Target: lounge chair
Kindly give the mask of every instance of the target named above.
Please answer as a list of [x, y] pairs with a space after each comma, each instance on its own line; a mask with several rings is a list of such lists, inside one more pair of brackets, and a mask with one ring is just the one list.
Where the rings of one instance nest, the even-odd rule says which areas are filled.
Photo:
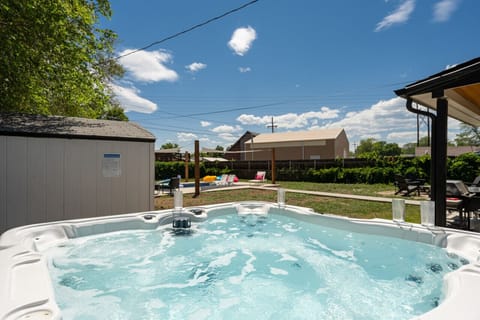
[[400, 175], [395, 175], [395, 179], [394, 184], [397, 189], [395, 193], [395, 195], [402, 193], [401, 195], [404, 196], [408, 196], [412, 193], [416, 192], [418, 196], [419, 195], [420, 195], [421, 188], [423, 187], [424, 182], [419, 180], [413, 180], [407, 179], [404, 177]]
[[266, 171], [258, 171], [256, 174], [254, 179], [250, 180], [247, 181], [250, 183], [264, 183], [266, 180]]
[[227, 176], [227, 185], [232, 186], [235, 181], [236, 176], [235, 174], [231, 174]]
[[220, 180], [214, 182], [215, 184], [215, 185], [219, 186], [223, 186], [227, 185], [228, 175], [226, 174], [222, 174]]

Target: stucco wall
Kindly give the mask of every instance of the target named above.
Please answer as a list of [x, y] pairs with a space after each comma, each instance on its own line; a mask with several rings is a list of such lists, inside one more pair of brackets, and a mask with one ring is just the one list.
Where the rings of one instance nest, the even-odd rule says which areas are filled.
[[335, 152], [335, 158], [341, 158], [348, 157], [349, 151], [349, 142], [347, 137], [345, 131], [342, 130], [338, 137], [335, 141], [335, 148], [334, 146]]
[[[0, 136], [0, 233], [15, 226], [43, 222], [151, 210], [153, 209], [154, 149], [153, 143], [145, 142], [44, 138], [37, 138], [10, 136]], [[121, 172], [112, 170], [111, 165], [119, 166]], [[112, 160], [106, 154], [114, 155]]]

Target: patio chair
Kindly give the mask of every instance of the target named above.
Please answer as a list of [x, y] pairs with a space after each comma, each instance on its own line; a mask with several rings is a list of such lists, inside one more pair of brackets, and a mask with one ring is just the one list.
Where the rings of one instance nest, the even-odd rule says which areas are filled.
[[235, 181], [236, 176], [235, 174], [231, 174], [227, 176], [227, 185], [232, 186]]
[[227, 185], [228, 181], [227, 182], [228, 178], [228, 175], [226, 174], [222, 174], [220, 180], [213, 182], [218, 186], [222, 186]]
[[266, 180], [266, 171], [258, 171], [256, 174], [254, 179], [250, 180], [247, 181], [250, 183], [264, 183]]
[[161, 191], [163, 194], [164, 190], [168, 190], [170, 189], [169, 185], [170, 183], [170, 179], [166, 179], [162, 180], [156, 181], [155, 186], [156, 187], [154, 187], [156, 191]]
[[477, 176], [474, 180], [474, 181], [470, 183], [466, 182], [464, 182], [467, 187], [469, 191], [470, 192], [478, 194], [480, 194], [480, 176]]
[[407, 179], [404, 177], [400, 175], [395, 175], [395, 179], [394, 184], [397, 189], [398, 189], [395, 193], [395, 195], [402, 193], [401, 195], [404, 196], [408, 196], [412, 193], [416, 192], [418, 196], [419, 194], [420, 196], [420, 191], [423, 186], [423, 185], [422, 181], [418, 180], [413, 180]]
[[180, 179], [177, 177], [172, 177], [169, 182], [168, 189], [169, 187], [169, 194], [172, 195], [174, 190], [178, 190], [180, 187]]
[[446, 208], [449, 212], [454, 211], [458, 211], [459, 222], [455, 223], [460, 227], [469, 230], [470, 228], [470, 220], [473, 215], [478, 215], [480, 208], [480, 197], [475, 196], [476, 194], [469, 191], [465, 183], [461, 180], [446, 180]]

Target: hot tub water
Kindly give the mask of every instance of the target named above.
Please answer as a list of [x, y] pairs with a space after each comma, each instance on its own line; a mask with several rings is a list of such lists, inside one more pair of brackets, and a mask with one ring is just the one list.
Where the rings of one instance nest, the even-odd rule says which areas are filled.
[[65, 319], [333, 319], [409, 319], [436, 307], [442, 298], [442, 279], [445, 274], [469, 262], [438, 247], [394, 238], [349, 232], [306, 222], [274, 211], [266, 216], [248, 215], [238, 216], [233, 208], [209, 213], [210, 218], [199, 224], [192, 224], [190, 234], [177, 236], [169, 224], [152, 231], [132, 230], [78, 238], [47, 250], [49, 266], [54, 283], [56, 298]]

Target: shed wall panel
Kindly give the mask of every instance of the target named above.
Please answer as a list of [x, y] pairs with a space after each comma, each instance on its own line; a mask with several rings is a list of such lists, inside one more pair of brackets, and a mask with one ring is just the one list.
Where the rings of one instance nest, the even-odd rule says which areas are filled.
[[119, 149], [113, 149], [113, 143], [110, 141], [98, 141], [97, 144], [96, 172], [99, 177], [97, 184], [98, 195], [96, 205], [96, 210], [100, 213], [112, 213], [112, 202], [121, 201], [120, 199], [115, 199], [112, 192], [113, 184], [112, 178], [104, 178], [102, 170], [103, 162], [103, 155], [106, 153], [119, 153]]
[[81, 206], [82, 200], [82, 186], [81, 182], [83, 162], [82, 152], [79, 151], [80, 144], [72, 141], [66, 141], [65, 146], [65, 153], [64, 190], [64, 215], [65, 219], [80, 218], [83, 216], [81, 214], [82, 210]]
[[150, 181], [148, 173], [144, 168], [145, 165], [150, 162], [149, 156], [146, 158], [141, 156], [148, 152], [147, 145], [131, 144], [127, 144], [128, 150], [125, 167], [128, 173], [127, 180], [130, 187], [126, 205], [127, 211], [133, 211], [138, 210], [139, 207], [145, 207], [146, 203], [143, 195], [148, 194], [149, 185], [142, 182], [145, 181]]
[[47, 180], [45, 189], [46, 195], [46, 215], [47, 213], [46, 221], [57, 221], [66, 219], [64, 213], [64, 193], [65, 195], [64, 187], [65, 165], [65, 143], [69, 141], [59, 139], [48, 139], [46, 145], [46, 174]]
[[83, 162], [78, 164], [81, 169], [81, 182], [80, 180], [81, 188], [81, 212], [80, 214], [82, 218], [95, 216], [99, 216], [96, 209], [97, 197], [97, 184], [98, 174], [96, 170], [97, 146], [97, 141], [76, 140], [79, 142], [79, 146], [77, 150], [81, 150]]
[[31, 138], [27, 140], [27, 155], [26, 159], [27, 163], [27, 195], [28, 199], [27, 204], [27, 218], [30, 223], [39, 223], [45, 221], [47, 217], [46, 208], [46, 187], [47, 183], [46, 170], [46, 151], [47, 139]]
[[0, 136], [0, 231], [7, 229], [7, 211], [6, 207], [7, 203], [6, 192], [7, 183], [6, 176], [6, 171], [7, 157], [6, 148], [7, 140], [5, 136]]
[[108, 153], [115, 153], [120, 154], [120, 160], [121, 172], [120, 176], [114, 177], [104, 177], [100, 174], [101, 180], [108, 181], [109, 189], [105, 191], [109, 193], [109, 209], [111, 214], [115, 214], [128, 212], [127, 205], [127, 198], [131, 196], [126, 192], [134, 187], [130, 185], [128, 178], [131, 173], [127, 165], [127, 158], [128, 150], [127, 146], [131, 143], [125, 142], [121, 144], [116, 144], [112, 143], [108, 146], [102, 144], [101, 154]]
[[[0, 172], [1, 176], [0, 187], [0, 232], [13, 227], [34, 223], [71, 219], [153, 210], [154, 152], [154, 143], [147, 142], [43, 138], [0, 136]], [[104, 174], [104, 154], [120, 154], [121, 175], [104, 176]]]
[[27, 214], [27, 160], [27, 138], [19, 137], [12, 137], [7, 139], [6, 154], [7, 165], [6, 166], [6, 179], [7, 183], [6, 194], [7, 227], [23, 225], [28, 223]]

